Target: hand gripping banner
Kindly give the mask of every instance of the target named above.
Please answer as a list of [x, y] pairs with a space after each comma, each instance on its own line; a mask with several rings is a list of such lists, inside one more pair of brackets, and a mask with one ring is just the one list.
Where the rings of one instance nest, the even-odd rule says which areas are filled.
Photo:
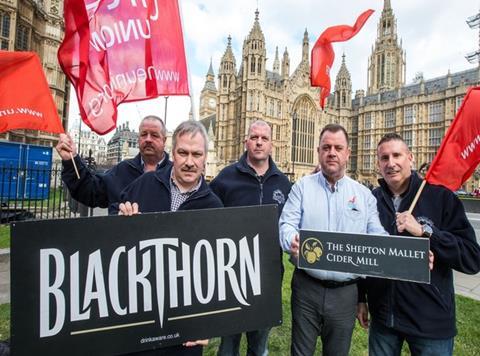
[[65, 38], [58, 52], [59, 63], [76, 90], [82, 120], [94, 131], [99, 134], [105, 134], [116, 128], [117, 106], [122, 103], [143, 100], [157, 97], [161, 95], [189, 95], [186, 61], [179, 9], [177, 0], [65, 0], [64, 10], [65, 26]]

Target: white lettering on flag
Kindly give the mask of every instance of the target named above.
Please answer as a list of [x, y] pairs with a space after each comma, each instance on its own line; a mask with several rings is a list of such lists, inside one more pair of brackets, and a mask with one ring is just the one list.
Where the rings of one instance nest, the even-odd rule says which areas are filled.
[[462, 158], [465, 160], [469, 157], [469, 155], [475, 151], [480, 143], [480, 134], [477, 134], [474, 138], [464, 149], [461, 153]]

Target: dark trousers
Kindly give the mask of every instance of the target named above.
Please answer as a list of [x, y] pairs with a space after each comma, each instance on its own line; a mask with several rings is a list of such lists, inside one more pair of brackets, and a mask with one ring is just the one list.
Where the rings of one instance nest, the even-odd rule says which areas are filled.
[[322, 342], [322, 356], [348, 356], [356, 315], [357, 297], [358, 293], [356, 284], [335, 288], [327, 288], [323, 286], [315, 279], [299, 269], [295, 269], [292, 281], [292, 296], [291, 300], [292, 318], [292, 339], [291, 352], [292, 356], [310, 356], [314, 354], [317, 339], [320, 335]]

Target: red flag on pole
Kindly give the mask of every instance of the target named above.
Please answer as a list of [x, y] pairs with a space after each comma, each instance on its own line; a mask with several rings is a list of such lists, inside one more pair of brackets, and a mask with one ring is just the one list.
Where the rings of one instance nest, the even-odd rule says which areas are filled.
[[324, 108], [324, 103], [330, 92], [331, 85], [330, 76], [330, 70], [334, 60], [335, 55], [331, 42], [340, 42], [348, 40], [357, 34], [374, 11], [375, 10], [367, 10], [358, 17], [354, 26], [343, 25], [333, 26], [326, 29], [317, 40], [311, 52], [311, 86], [321, 87], [320, 100], [321, 107]]
[[105, 134], [116, 128], [117, 106], [122, 103], [148, 99], [164, 95], [189, 95], [187, 71], [178, 0], [138, 0], [123, 1], [65, 0], [64, 7], [65, 29], [65, 38], [57, 54], [60, 64], [74, 86], [76, 91], [82, 120], [94, 131], [100, 134]]
[[459, 189], [464, 182], [470, 177], [480, 162], [480, 87], [473, 87], [468, 90], [462, 104], [445, 136], [437, 153], [425, 177], [426, 181], [431, 184], [442, 185], [453, 191]]
[[54, 133], [63, 133], [64, 131], [48, 84], [39, 59], [36, 53], [32, 52], [22, 52], [0, 51], [0, 132], [3, 132], [16, 129], [26, 129], [37, 130]]

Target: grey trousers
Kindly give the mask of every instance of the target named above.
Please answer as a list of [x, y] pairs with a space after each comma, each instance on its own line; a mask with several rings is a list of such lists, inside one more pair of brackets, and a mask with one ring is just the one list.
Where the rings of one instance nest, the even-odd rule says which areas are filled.
[[296, 268], [292, 280], [292, 296], [291, 300], [292, 320], [292, 339], [291, 352], [292, 356], [310, 356], [314, 354], [317, 338], [321, 336], [323, 356], [348, 356], [356, 315], [357, 297], [358, 293], [356, 284], [335, 288], [325, 288], [312, 277]]

